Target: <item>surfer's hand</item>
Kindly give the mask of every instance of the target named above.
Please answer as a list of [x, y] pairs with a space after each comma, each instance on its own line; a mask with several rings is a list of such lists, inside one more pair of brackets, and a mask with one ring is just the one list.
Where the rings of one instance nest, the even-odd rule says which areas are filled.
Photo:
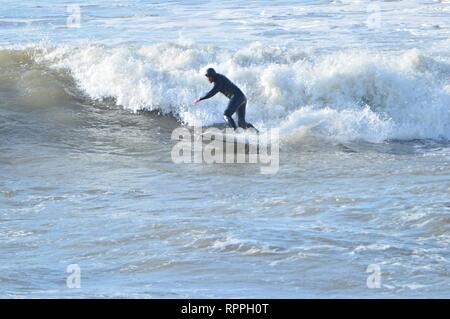
[[195, 104], [198, 104], [200, 101], [200, 99], [196, 99], [192, 102]]

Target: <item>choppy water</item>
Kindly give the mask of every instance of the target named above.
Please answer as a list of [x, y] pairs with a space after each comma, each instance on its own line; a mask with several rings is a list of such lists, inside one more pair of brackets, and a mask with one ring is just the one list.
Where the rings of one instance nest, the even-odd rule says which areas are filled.
[[[450, 48], [449, 1], [390, 1], [373, 3], [369, 1], [240, 1], [216, 2], [90, 1], [82, 4], [80, 28], [66, 28], [69, 2], [63, 1], [3, 1], [0, 16], [0, 297], [288, 297], [449, 297], [450, 287]], [[263, 175], [258, 164], [174, 164], [171, 157], [173, 129], [201, 121], [206, 125], [221, 122], [226, 100], [218, 96], [195, 107], [190, 102], [210, 88], [202, 75], [207, 66], [214, 66], [241, 86], [249, 98], [248, 119], [264, 131], [277, 127], [281, 133], [280, 168], [275, 175]], [[77, 263], [81, 269], [81, 289], [68, 289], [66, 266]], [[369, 289], [367, 266], [376, 265], [381, 271], [381, 287]]]

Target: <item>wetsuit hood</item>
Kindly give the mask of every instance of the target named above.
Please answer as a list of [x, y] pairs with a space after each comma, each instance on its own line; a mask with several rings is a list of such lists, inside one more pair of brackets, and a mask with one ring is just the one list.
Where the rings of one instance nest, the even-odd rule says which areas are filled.
[[206, 72], [205, 76], [210, 77], [212, 77], [213, 79], [215, 78], [217, 74], [215, 70], [212, 68], [208, 68]]

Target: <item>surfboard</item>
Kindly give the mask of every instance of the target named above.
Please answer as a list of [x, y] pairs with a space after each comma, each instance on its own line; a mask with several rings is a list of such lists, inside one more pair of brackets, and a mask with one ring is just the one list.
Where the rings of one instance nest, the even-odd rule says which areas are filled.
[[245, 130], [241, 129], [234, 131], [231, 129], [222, 129], [211, 127], [212, 128], [205, 129], [203, 133], [200, 134], [203, 141], [214, 141], [212, 140], [228, 143], [256, 144], [258, 144], [258, 132], [255, 130], [250, 128]]

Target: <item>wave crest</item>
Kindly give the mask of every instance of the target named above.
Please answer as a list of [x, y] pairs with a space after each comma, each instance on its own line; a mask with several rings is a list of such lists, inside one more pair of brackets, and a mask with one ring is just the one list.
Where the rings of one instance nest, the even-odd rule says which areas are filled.
[[120, 105], [132, 111], [147, 110], [173, 114], [183, 123], [190, 124], [200, 121], [205, 125], [221, 122], [226, 99], [222, 97], [215, 97], [198, 106], [192, 105], [192, 100], [208, 91], [210, 87], [202, 74], [207, 67], [214, 67], [237, 83], [247, 95], [249, 100], [247, 112], [249, 121], [263, 128], [279, 127], [285, 135], [309, 127], [313, 133], [346, 140], [361, 139], [378, 142], [387, 139], [450, 139], [450, 99], [449, 86], [450, 64], [443, 59], [423, 55], [416, 49], [399, 54], [348, 50], [332, 53], [308, 54], [299, 50], [276, 47], [266, 47], [259, 43], [237, 50], [191, 44], [165, 43], [139, 47], [128, 46], [114, 47], [92, 44], [80, 46], [68, 45], [36, 50], [35, 60], [57, 70], [69, 72], [81, 90], [91, 98], [100, 100], [112, 98]]

